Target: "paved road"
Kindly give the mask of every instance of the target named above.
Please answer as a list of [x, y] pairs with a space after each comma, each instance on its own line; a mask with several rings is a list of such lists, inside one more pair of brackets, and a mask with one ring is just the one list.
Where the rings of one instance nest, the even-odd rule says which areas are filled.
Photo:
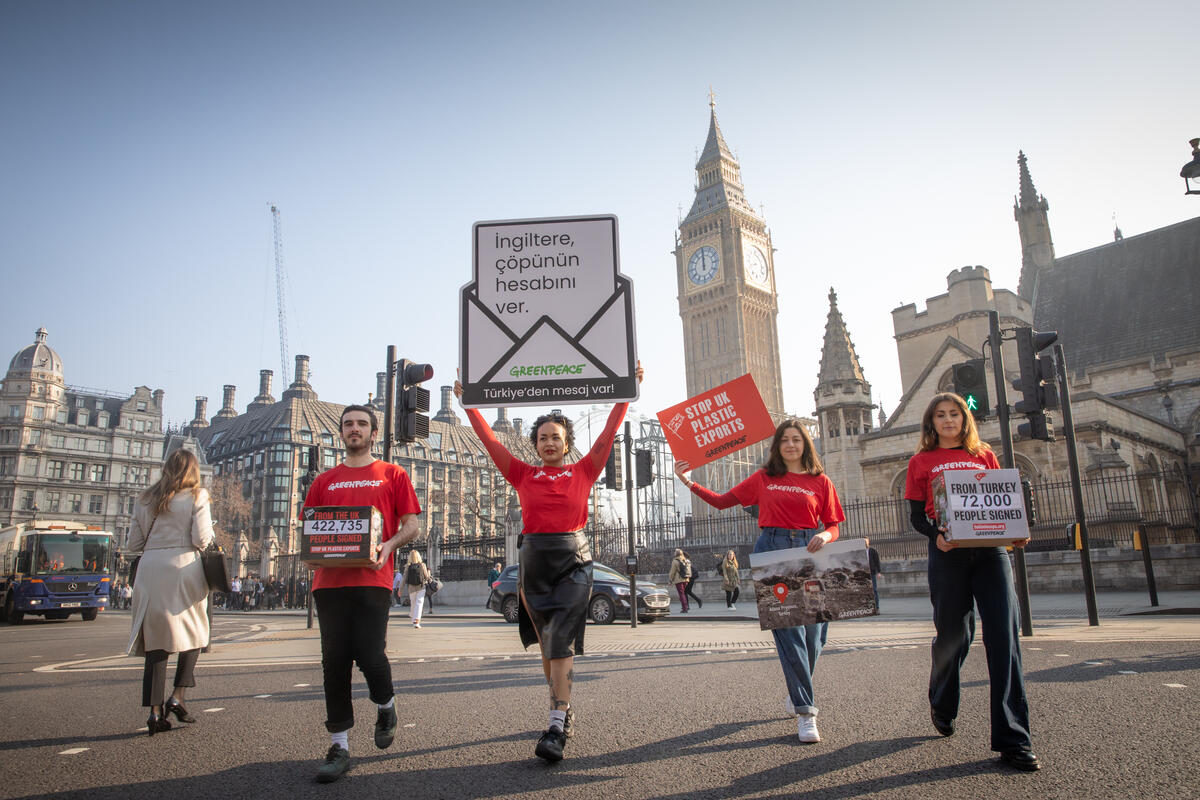
[[1048, 767], [1039, 774], [1017, 774], [997, 765], [987, 748], [986, 681], [981, 650], [971, 653], [965, 672], [965, 701], [958, 735], [944, 740], [930, 730], [924, 693], [931, 631], [926, 621], [862, 620], [835, 625], [816, 677], [824, 743], [803, 747], [783, 712], [779, 668], [767, 635], [747, 620], [664, 621], [632, 630], [626, 625], [588, 627], [588, 655], [578, 660], [577, 705], [580, 731], [562, 764], [548, 767], [531, 755], [545, 715], [546, 693], [536, 658], [519, 649], [514, 628], [490, 617], [437, 616], [417, 632], [398, 616], [389, 635], [402, 725], [394, 748], [377, 752], [369, 740], [374, 713], [360, 684], [355, 703], [362, 720], [350, 738], [355, 769], [338, 785], [316, 786], [311, 773], [324, 748], [318, 641], [299, 615], [218, 615], [216, 651], [202, 658], [192, 709], [199, 723], [149, 738], [139, 709], [140, 661], [119, 656], [127, 636], [128, 616], [109, 613], [90, 625], [76, 621], [0, 627], [0, 687], [6, 723], [0, 737], [0, 797], [302, 798], [353, 792], [354, 797], [473, 798], [637, 798], [930, 797], [1195, 797], [1200, 780], [1200, 617], [1108, 617], [1098, 629], [1075, 620], [1043, 621], [1024, 645], [1037, 751]]

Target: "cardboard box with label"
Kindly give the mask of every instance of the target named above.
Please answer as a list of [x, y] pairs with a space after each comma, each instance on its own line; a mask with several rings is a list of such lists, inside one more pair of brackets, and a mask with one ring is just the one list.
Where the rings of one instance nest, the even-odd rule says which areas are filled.
[[371, 557], [382, 540], [382, 514], [372, 506], [354, 507], [325, 506], [303, 508], [301, 560], [313, 566], [328, 567], [372, 566]]
[[1015, 469], [989, 469], [985, 470], [946, 470], [932, 477], [931, 485], [938, 522], [945, 529], [944, 538], [960, 546], [1004, 546], [1030, 537], [1019, 471]]

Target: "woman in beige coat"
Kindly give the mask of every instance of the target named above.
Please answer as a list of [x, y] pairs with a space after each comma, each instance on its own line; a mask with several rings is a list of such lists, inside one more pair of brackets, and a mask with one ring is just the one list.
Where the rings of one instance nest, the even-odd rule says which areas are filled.
[[[132, 518], [128, 547], [131, 552], [143, 551], [134, 583], [131, 633], [127, 653], [145, 656], [142, 705], [151, 708], [147, 725], [149, 735], [172, 728], [167, 715], [173, 714], [182, 722], [195, 722], [183, 705], [186, 688], [195, 686], [194, 669], [200, 650], [209, 644], [210, 630], [207, 614], [208, 590], [199, 552], [214, 539], [207, 491], [201, 488], [197, 458], [192, 452], [180, 449], [167, 458], [161, 478], [140, 496]], [[179, 653], [173, 692], [164, 704], [167, 661], [170, 653]]]

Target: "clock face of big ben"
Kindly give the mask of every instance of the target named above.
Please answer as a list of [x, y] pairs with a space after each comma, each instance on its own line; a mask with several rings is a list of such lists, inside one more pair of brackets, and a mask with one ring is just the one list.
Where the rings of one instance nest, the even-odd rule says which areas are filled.
[[768, 267], [765, 255], [761, 249], [754, 245], [746, 243], [744, 250], [746, 273], [748, 279], [761, 285], [767, 285]]
[[689, 278], [693, 284], [700, 286], [709, 283], [717, 274], [719, 263], [719, 257], [717, 251], [712, 246], [703, 246], [694, 252], [689, 261], [687, 270]]

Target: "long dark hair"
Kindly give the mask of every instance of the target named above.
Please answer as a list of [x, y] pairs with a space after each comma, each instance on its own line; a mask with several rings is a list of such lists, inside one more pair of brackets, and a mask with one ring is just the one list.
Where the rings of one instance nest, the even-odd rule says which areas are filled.
[[811, 475], [821, 475], [824, 471], [823, 466], [817, 454], [811, 437], [807, 430], [799, 420], [792, 418], [784, 421], [778, 426], [773, 437], [768, 457], [763, 468], [769, 476], [776, 477], [786, 474], [788, 469], [781, 455], [781, 443], [783, 435], [788, 429], [793, 428], [799, 432], [804, 442], [804, 451], [801, 457], [801, 464], [805, 472]]
[[940, 403], [948, 401], [956, 405], [961, 413], [963, 421], [960, 444], [970, 455], [977, 455], [983, 451], [988, 451], [992, 448], [980, 439], [977, 426], [973, 415], [969, 410], [965, 400], [954, 392], [943, 392], [933, 396], [926, 408], [922, 418], [921, 437], [918, 453], [938, 449], [940, 445], [939, 437], [933, 424], [933, 418], [936, 408]]

